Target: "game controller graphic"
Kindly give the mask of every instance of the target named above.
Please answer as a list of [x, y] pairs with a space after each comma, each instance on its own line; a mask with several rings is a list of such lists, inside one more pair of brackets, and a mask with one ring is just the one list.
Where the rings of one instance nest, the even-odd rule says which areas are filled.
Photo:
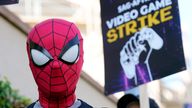
[[[128, 40], [125, 44], [120, 52], [120, 63], [127, 78], [130, 79], [134, 78], [135, 80], [136, 85], [137, 83], [136, 66], [138, 64], [142, 62], [146, 65], [150, 81], [153, 80], [151, 73], [151, 71], [149, 65], [149, 59], [153, 49], [156, 50], [160, 50], [163, 46], [163, 40], [152, 28], [148, 28], [144, 27]], [[143, 58], [140, 57], [142, 56]]]

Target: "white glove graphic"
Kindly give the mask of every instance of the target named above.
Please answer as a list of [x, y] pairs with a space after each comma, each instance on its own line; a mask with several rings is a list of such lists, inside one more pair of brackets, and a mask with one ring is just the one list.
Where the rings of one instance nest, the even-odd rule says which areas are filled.
[[[162, 39], [153, 29], [149, 28], [142, 28], [139, 32], [135, 33], [135, 35], [128, 40], [125, 44], [120, 52], [120, 63], [123, 69], [125, 74], [128, 79], [132, 79], [134, 76], [136, 81], [137, 77], [136, 79], [136, 70], [135, 66], [140, 62], [144, 62], [147, 66], [147, 67], [149, 74], [150, 79], [152, 80], [152, 77], [149, 66], [148, 61], [152, 51], [152, 49], [159, 50], [163, 45], [163, 41]], [[140, 57], [142, 52], [144, 52], [146, 56], [144, 56], [141, 61], [141, 59]]]

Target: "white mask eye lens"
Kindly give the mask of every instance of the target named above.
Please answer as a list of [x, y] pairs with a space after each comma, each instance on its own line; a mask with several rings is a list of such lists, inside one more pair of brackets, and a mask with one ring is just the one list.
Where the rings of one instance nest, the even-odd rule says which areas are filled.
[[62, 56], [62, 57], [60, 58], [66, 62], [71, 63], [75, 63], [78, 58], [79, 52], [79, 47], [76, 43], [76, 45], [74, 45], [67, 50]]
[[31, 54], [33, 62], [38, 66], [42, 66], [46, 64], [50, 59], [48, 57], [38, 50], [34, 49], [31, 49]]

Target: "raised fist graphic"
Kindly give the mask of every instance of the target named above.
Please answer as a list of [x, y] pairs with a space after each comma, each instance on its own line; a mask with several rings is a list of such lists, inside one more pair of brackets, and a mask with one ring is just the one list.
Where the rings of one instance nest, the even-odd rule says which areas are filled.
[[127, 78], [130, 79], [135, 78], [135, 80], [137, 80], [136, 76], [136, 65], [138, 65], [140, 63], [146, 64], [148, 73], [150, 80], [152, 80], [153, 79], [151, 74], [149, 65], [148, 61], [150, 56], [153, 49], [155, 50], [159, 50], [163, 45], [163, 41], [162, 39], [153, 29], [149, 28], [142, 28], [139, 32], [135, 33], [135, 35], [130, 38], [125, 44], [120, 52], [120, 63], [122, 67]]

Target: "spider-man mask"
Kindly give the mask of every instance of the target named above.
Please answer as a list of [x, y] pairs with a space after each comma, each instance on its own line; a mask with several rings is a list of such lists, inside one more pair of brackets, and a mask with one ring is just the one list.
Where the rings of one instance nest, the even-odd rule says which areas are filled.
[[35, 80], [38, 86], [39, 94], [39, 100], [41, 105], [45, 108], [66, 108], [72, 105], [76, 98], [75, 93], [76, 85], [80, 76], [80, 74], [83, 62], [83, 40], [81, 35], [77, 27], [72, 23], [64, 20], [58, 19], [49, 19], [38, 24], [34, 27], [28, 35], [27, 42], [27, 48], [29, 63], [31, 69]]

